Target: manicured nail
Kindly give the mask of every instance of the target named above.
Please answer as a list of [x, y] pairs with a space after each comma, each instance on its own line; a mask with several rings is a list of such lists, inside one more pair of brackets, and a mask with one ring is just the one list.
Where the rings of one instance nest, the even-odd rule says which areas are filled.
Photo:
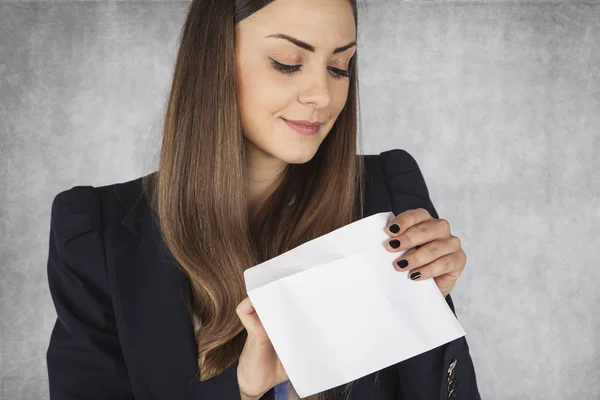
[[400, 268], [404, 268], [408, 265], [408, 261], [404, 259], [403, 259], [399, 261], [398, 260], [397, 264]]
[[411, 273], [410, 277], [413, 281], [414, 280], [418, 279], [421, 275], [421, 273], [420, 272], [416, 272], [412, 274]]
[[389, 227], [389, 231], [393, 233], [394, 233], [394, 234], [399, 232], [400, 228], [397, 224], [393, 224]]
[[389, 245], [393, 248], [395, 249], [399, 247], [400, 247], [400, 241], [396, 239], [392, 239], [394, 240], [389, 241]]

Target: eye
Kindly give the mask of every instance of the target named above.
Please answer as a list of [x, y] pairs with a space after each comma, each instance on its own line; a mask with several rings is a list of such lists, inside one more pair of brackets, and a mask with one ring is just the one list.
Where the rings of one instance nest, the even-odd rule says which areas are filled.
[[337, 79], [339, 79], [343, 77], [349, 77], [350, 75], [348, 70], [342, 70], [335, 68], [331, 67], [330, 71], [331, 70], [336, 75]]
[[272, 66], [277, 70], [283, 73], [291, 75], [300, 70], [300, 65], [295, 65], [293, 66], [282, 64], [272, 59], [271, 58], [272, 64]]
[[[277, 70], [285, 74], [290, 75], [294, 74], [300, 70], [301, 65], [293, 65], [293, 66], [282, 64], [272, 59], [271, 59], [273, 67]], [[349, 77], [349, 71], [343, 70], [338, 69], [330, 66], [330, 71], [332, 72], [335, 79], [341, 79], [345, 77]]]

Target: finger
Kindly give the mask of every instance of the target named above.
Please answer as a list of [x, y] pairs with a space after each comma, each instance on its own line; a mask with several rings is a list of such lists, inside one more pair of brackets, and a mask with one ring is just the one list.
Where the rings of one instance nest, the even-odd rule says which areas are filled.
[[400, 257], [395, 260], [393, 264], [396, 270], [401, 271], [408, 271], [428, 264], [441, 257], [451, 253], [460, 249], [460, 242], [457, 237], [454, 236], [448, 239], [437, 239], [429, 242], [421, 246], [415, 246], [416, 250], [410, 252], [406, 252]]
[[239, 314], [248, 314], [255, 311], [254, 307], [253, 306], [249, 297], [245, 297], [238, 305], [235, 311]]
[[419, 223], [416, 225], [412, 226], [399, 235], [392, 239], [386, 240], [386, 246], [389, 251], [396, 252], [422, 245], [437, 239], [443, 239], [448, 238], [451, 236], [449, 224], [445, 219], [434, 219], [432, 218]]
[[462, 264], [460, 252], [453, 252], [435, 260], [435, 261], [410, 271], [408, 275], [410, 279], [419, 281], [447, 274], [455, 274], [461, 271], [464, 267]]
[[407, 210], [399, 214], [390, 221], [387, 225], [385, 229], [386, 233], [393, 237], [396, 237], [402, 234], [409, 228], [414, 225], [432, 218], [428, 211], [423, 208]]
[[264, 328], [253, 305], [248, 297], [241, 301], [236, 308], [236, 312], [242, 323], [248, 331], [248, 334], [262, 338], [263, 336]]

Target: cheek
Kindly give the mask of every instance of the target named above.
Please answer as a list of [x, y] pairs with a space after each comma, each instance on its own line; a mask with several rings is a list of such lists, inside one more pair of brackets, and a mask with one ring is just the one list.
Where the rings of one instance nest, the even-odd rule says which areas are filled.
[[339, 88], [339, 90], [335, 92], [332, 98], [332, 106], [336, 111], [339, 114], [344, 107], [347, 101], [348, 91], [348, 85], [344, 85], [346, 86]]
[[277, 126], [278, 120], [282, 113], [285, 102], [281, 97], [281, 90], [262, 90], [256, 87], [249, 90], [245, 93], [242, 99], [243, 105], [241, 118], [242, 120], [242, 126], [247, 136], [255, 140], [262, 140], [258, 137], [272, 137], [272, 133], [278, 129]]
[[331, 100], [328, 107], [330, 111], [330, 115], [332, 119], [337, 119], [337, 118], [345, 106], [347, 101], [348, 91], [348, 85], [340, 85], [337, 87], [332, 88], [331, 95]]
[[242, 127], [247, 137], [257, 144], [264, 143], [272, 138], [273, 133], [280, 129], [278, 120], [283, 114], [289, 102], [288, 90], [283, 90], [272, 77], [267, 76], [263, 73], [254, 73], [250, 75], [242, 76], [241, 83], [238, 90], [238, 94], [240, 105]]
[[251, 76], [245, 76], [242, 80], [239, 91], [239, 96], [240, 106], [244, 114], [249, 118], [258, 118], [273, 117], [274, 113], [278, 115], [289, 103], [294, 96], [290, 91], [283, 88], [281, 84], [275, 79], [267, 73], [256, 73]]

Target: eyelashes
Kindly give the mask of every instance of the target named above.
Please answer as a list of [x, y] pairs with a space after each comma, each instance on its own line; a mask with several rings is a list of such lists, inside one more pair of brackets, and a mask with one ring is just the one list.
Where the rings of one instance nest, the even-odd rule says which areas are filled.
[[[288, 75], [292, 75], [299, 71], [300, 71], [300, 65], [295, 65], [293, 66], [282, 64], [270, 58], [272, 66], [278, 71]], [[330, 66], [330, 71], [331, 71], [335, 79], [341, 79], [345, 77], [349, 77], [349, 71], [345, 70], [338, 69]]]

